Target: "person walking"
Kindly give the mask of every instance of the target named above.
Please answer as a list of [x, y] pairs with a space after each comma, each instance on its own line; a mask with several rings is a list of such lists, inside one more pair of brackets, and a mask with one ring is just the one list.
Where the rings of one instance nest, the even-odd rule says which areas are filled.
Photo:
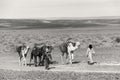
[[93, 54], [95, 54], [95, 52], [91, 43], [88, 47], [87, 52], [86, 54], [89, 60], [88, 59], [88, 64], [90, 64], [90, 65], [94, 64], [93, 58]]

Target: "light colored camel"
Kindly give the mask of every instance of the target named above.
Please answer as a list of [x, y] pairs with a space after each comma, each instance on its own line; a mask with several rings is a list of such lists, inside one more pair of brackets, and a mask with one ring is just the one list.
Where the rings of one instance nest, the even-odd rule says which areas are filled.
[[64, 64], [63, 57], [66, 53], [66, 59], [68, 60], [71, 65], [72, 63], [73, 58], [74, 60], [74, 56], [73, 52], [77, 49], [79, 48], [80, 44], [80, 42], [74, 42], [76, 43], [72, 42], [64, 42], [66, 43], [62, 43], [59, 47], [62, 53], [61, 56], [61, 60], [62, 64]]
[[68, 43], [67, 49], [68, 47], [69, 60], [70, 64], [72, 64], [72, 60], [74, 59], [74, 54], [73, 53], [77, 48], [78, 50], [79, 45], [80, 47], [80, 42], [70, 43], [72, 42]]
[[19, 53], [19, 59], [20, 57], [19, 61], [19, 65], [23, 66], [24, 64], [26, 66], [27, 65], [26, 60], [27, 55], [30, 49], [30, 47], [25, 45], [21, 45], [23, 46], [18, 46], [17, 49], [18, 55]]
[[29, 46], [27, 46], [21, 50], [22, 58], [21, 62], [20, 63], [23, 67], [23, 65], [27, 66], [27, 64], [26, 60], [27, 54], [29, 50]]

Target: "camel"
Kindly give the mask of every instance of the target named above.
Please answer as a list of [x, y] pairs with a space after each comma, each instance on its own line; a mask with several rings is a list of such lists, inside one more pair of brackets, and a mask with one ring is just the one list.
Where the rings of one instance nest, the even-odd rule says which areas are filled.
[[43, 58], [42, 63], [44, 63], [45, 67], [45, 69], [49, 70], [50, 68], [49, 67], [50, 63], [52, 60], [52, 54], [51, 53], [53, 49], [53, 46], [51, 46], [45, 45], [47, 46], [43, 46], [41, 49], [43, 53]]
[[37, 46], [39, 45], [35, 44], [31, 52], [30, 61], [30, 65], [32, 60], [34, 57], [34, 64], [36, 68], [37, 66], [37, 56], [39, 59], [39, 66], [41, 62], [42, 53], [40, 49], [41, 48]]
[[74, 56], [73, 52], [77, 49], [79, 48], [80, 44], [80, 42], [74, 42], [76, 43], [69, 41], [62, 43], [59, 47], [61, 52], [62, 52], [61, 56], [61, 60], [62, 64], [64, 64], [63, 57], [66, 53], [66, 58], [69, 62], [71, 65], [72, 63], [73, 58], [74, 60]]
[[23, 65], [27, 66], [26, 58], [28, 53], [30, 49], [30, 47], [23, 44], [23, 45], [17, 47], [17, 51], [19, 55], [19, 59], [20, 57], [19, 61], [19, 65], [23, 66]]
[[38, 62], [39, 67], [41, 63], [42, 67], [43, 66], [45, 62], [45, 69], [49, 69], [49, 65], [51, 60], [52, 60], [52, 56], [51, 53], [53, 49], [53, 47], [51, 46], [45, 45], [43, 44], [39, 46], [35, 44], [35, 47], [34, 45], [33, 49], [31, 53], [30, 62], [31, 65], [31, 61], [34, 57], [34, 64], [36, 68], [37, 66], [37, 56], [39, 59], [39, 64]]

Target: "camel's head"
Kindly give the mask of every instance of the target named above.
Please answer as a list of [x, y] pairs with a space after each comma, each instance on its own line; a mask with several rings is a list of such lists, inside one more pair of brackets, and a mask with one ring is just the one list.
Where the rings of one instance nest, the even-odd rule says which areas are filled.
[[27, 46], [25, 47], [28, 49], [31, 47]]
[[80, 47], [78, 46], [80, 46], [80, 42], [76, 42], [76, 46]]

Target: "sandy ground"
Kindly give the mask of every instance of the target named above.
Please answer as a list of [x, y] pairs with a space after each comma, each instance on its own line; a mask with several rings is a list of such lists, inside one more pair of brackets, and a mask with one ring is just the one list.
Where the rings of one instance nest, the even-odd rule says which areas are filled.
[[[94, 65], [88, 65], [87, 62], [78, 62], [80, 63], [75, 63], [71, 65], [69, 64], [67, 64], [63, 65], [59, 63], [57, 64], [51, 64], [50, 67], [51, 69], [48, 71], [65, 71], [80, 72], [99, 72], [97, 73], [101, 72], [105, 72], [109, 73], [107, 72], [114, 73], [120, 73], [120, 64], [118, 63], [108, 63], [100, 62]], [[30, 66], [25, 66], [27, 67], [23, 66], [19, 66], [18, 63], [18, 58], [19, 60], [17, 53], [12, 53], [14, 54], [10, 53], [9, 54], [5, 53], [7, 54], [0, 54], [0, 69], [12, 70], [19, 71], [45, 71], [44, 67], [42, 66], [34, 67], [33, 64], [30, 68]], [[31, 55], [28, 55], [27, 58], [27, 63], [29, 63], [29, 56]]]

